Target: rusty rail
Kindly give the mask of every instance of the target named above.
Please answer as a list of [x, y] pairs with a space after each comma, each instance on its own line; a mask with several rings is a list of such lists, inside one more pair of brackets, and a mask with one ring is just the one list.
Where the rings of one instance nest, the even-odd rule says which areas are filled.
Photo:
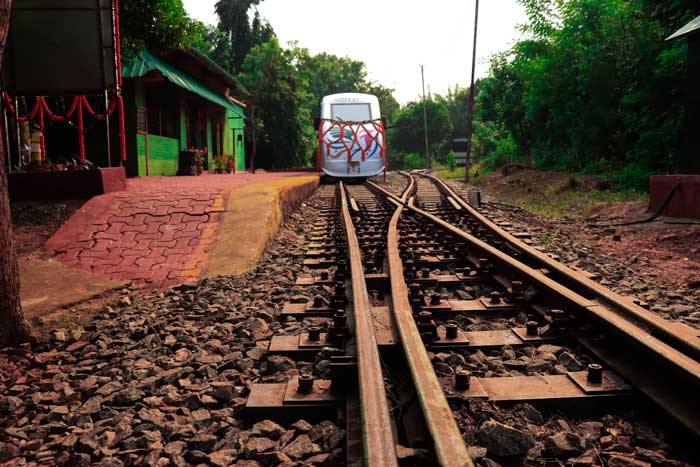
[[[617, 301], [595, 297], [586, 297], [544, 274], [539, 270], [516, 259], [436, 216], [415, 207], [411, 198], [406, 202], [373, 183], [367, 182], [378, 191], [404, 205], [408, 209], [466, 242], [469, 247], [477, 252], [475, 258], [485, 257], [501, 265], [506, 274], [521, 280], [525, 278], [552, 297], [564, 302], [573, 310], [595, 318], [601, 322], [619, 338], [616, 348], [612, 350], [601, 347], [590, 341], [582, 343], [690, 430], [700, 436], [700, 400], [696, 397], [700, 386], [700, 361], [663, 341], [625, 313], [621, 313], [612, 306]], [[560, 264], [557, 271], [566, 276], [577, 273]], [[514, 237], [508, 235], [507, 241], [516, 244]], [[620, 346], [622, 342], [630, 343], [633, 348]], [[603, 292], [613, 293], [595, 284]], [[494, 225], [499, 230], [491, 229], [496, 233], [503, 230]], [[479, 214], [486, 222], [492, 222]], [[548, 262], [555, 262], [548, 257]], [[640, 308], [645, 313], [650, 313]]]
[[[399, 204], [389, 223], [387, 246], [392, 303], [392, 311], [407, 361], [411, 372], [414, 385], [439, 463], [442, 467], [470, 467], [474, 466], [439, 381], [436, 375], [414, 319], [411, 306], [408, 299], [408, 289], [404, 278], [402, 261], [399, 255], [399, 245], [398, 222], [404, 208]], [[415, 182], [412, 179], [400, 199], [405, 202], [407, 197], [413, 189]]]
[[352, 285], [352, 300], [354, 315], [362, 425], [365, 465], [373, 467], [397, 467], [398, 463], [392, 429], [392, 424], [384, 384], [384, 380], [371, 311], [371, 306], [367, 290], [360, 248], [348, 206], [345, 187], [341, 181], [339, 187], [343, 219], [346, 232]]
[[578, 272], [538, 251], [512, 235], [494, 223], [471, 206], [445, 182], [431, 175], [422, 175], [434, 182], [438, 187], [457, 201], [463, 209], [486, 228], [522, 253], [527, 259], [527, 263], [535, 269], [546, 269], [555, 274], [559, 282], [566, 282], [574, 286], [577, 292], [593, 300], [597, 300], [613, 308], [619, 313], [630, 319], [637, 321], [647, 328], [657, 337], [678, 350], [700, 360], [700, 333], [688, 326], [675, 324], [669, 322], [634, 303], [633, 299], [624, 297], [604, 287]]

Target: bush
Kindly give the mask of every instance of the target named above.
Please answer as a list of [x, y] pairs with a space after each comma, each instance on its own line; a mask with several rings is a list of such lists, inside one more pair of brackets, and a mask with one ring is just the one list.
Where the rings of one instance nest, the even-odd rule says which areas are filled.
[[634, 190], [642, 192], [648, 192], [649, 186], [649, 178], [650, 172], [648, 168], [643, 165], [636, 163], [631, 163], [625, 166], [612, 177], [620, 190]]
[[446, 160], [447, 166], [450, 172], [454, 172], [456, 170], [457, 166], [456, 156], [454, 152], [455, 151], [451, 151], [446, 155]]
[[404, 169], [409, 170], [421, 169], [426, 168], [426, 162], [424, 156], [420, 154], [414, 153], [405, 153], [402, 158], [403, 164]]

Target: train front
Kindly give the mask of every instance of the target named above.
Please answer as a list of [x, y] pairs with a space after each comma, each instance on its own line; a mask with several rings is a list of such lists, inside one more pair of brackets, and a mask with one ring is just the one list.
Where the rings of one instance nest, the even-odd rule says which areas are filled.
[[318, 165], [327, 175], [340, 178], [363, 178], [375, 176], [384, 173], [386, 168], [386, 139], [384, 127], [381, 117], [378, 100], [375, 96], [364, 94], [348, 94], [327, 95], [323, 100], [319, 128], [319, 142]]

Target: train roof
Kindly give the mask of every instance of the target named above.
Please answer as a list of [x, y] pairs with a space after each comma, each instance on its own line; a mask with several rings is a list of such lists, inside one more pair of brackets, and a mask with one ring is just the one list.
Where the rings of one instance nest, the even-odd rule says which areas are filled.
[[377, 97], [371, 94], [357, 93], [339, 93], [337, 94], [328, 95], [323, 98], [322, 104], [339, 103], [355, 103], [353, 102], [363, 103], [378, 104], [379, 102]]

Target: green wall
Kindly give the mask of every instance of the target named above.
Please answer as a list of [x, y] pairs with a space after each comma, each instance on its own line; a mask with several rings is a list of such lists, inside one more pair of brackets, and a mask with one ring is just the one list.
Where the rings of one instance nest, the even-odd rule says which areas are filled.
[[[236, 170], [245, 170], [245, 149], [244, 122], [242, 118], [237, 115], [232, 111], [227, 109], [226, 114], [223, 131], [223, 145], [225, 153], [230, 155], [235, 153], [236, 166]], [[241, 141], [238, 141], [238, 136], [241, 135]]]
[[138, 168], [139, 176], [143, 176], [147, 175], [146, 166], [146, 138], [148, 138], [148, 175], [153, 176], [172, 175], [176, 175], [178, 168], [178, 159], [179, 143], [177, 139], [170, 138], [153, 135], [149, 135], [137, 134], [137, 150], [139, 155], [138, 162]]

